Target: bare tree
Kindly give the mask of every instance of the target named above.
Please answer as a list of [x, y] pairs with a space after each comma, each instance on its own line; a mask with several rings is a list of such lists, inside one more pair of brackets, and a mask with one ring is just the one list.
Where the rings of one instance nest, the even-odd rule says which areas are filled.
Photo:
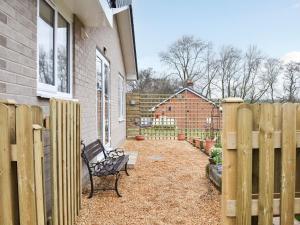
[[299, 97], [298, 95], [299, 93], [299, 88], [300, 68], [300, 63], [293, 62], [289, 62], [285, 67], [285, 70], [283, 79], [284, 79], [283, 89], [285, 94], [284, 99], [286, 101], [292, 102], [296, 102]]
[[223, 46], [220, 51], [219, 55], [219, 59], [217, 60], [218, 70], [218, 76], [219, 80], [218, 84], [219, 88], [221, 91], [221, 97], [223, 98], [232, 96], [236, 96], [237, 92], [235, 87], [237, 82], [237, 74], [240, 69], [241, 55], [241, 51], [231, 46]]
[[268, 89], [267, 94], [268, 94], [267, 98], [269, 98], [273, 103], [275, 102], [275, 98], [276, 88], [278, 83], [278, 79], [280, 74], [282, 70], [282, 66], [280, 60], [273, 58], [267, 58], [264, 63], [264, 71], [262, 74], [262, 78], [260, 79], [264, 80], [268, 87]]
[[241, 78], [241, 80], [239, 86], [240, 92], [239, 96], [244, 99], [248, 99], [252, 102], [254, 102], [258, 100], [265, 94], [267, 90], [265, 86], [266, 85], [261, 85], [262, 80], [261, 80], [259, 75], [261, 71], [263, 61], [263, 57], [261, 53], [257, 48], [256, 46], [250, 46], [244, 56], [243, 63], [243, 72]]
[[215, 54], [213, 51], [213, 47], [211, 43], [208, 43], [208, 44], [204, 57], [204, 73], [200, 81], [202, 87], [201, 88], [202, 91], [201, 92], [204, 96], [210, 99], [212, 98], [213, 86], [215, 86], [214, 80], [215, 81], [217, 76], [218, 70], [219, 67], [216, 59], [215, 58]]
[[169, 66], [171, 71], [169, 75], [173, 75], [179, 78], [183, 86], [187, 86], [187, 81], [195, 82], [200, 79], [201, 74], [203, 74], [201, 70], [202, 68], [203, 59], [202, 57], [204, 52], [207, 47], [207, 43], [199, 39], [196, 39], [192, 36], [184, 36], [178, 40], [169, 47], [169, 49], [165, 52], [160, 53], [160, 57], [162, 62]]
[[130, 92], [141, 93], [150, 93], [169, 94], [173, 93], [178, 89], [180, 85], [178, 81], [170, 78], [170, 77], [162, 75], [157, 75], [153, 69], [151, 68], [147, 68], [149, 69], [141, 70], [139, 73], [139, 79], [138, 81], [134, 81], [128, 82], [128, 89]]

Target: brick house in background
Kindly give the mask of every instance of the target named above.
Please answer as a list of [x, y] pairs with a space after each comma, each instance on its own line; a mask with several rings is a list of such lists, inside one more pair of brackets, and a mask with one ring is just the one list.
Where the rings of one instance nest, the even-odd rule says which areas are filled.
[[175, 126], [179, 129], [193, 129], [208, 130], [212, 128], [216, 130], [220, 129], [221, 123], [221, 110], [219, 106], [215, 103], [209, 100], [194, 90], [190, 87], [188, 87], [180, 90], [151, 109], [155, 118], [159, 120], [159, 118], [164, 118], [169, 125], [174, 123]]
[[70, 99], [78, 100], [81, 104], [82, 114], [82, 124], [81, 137], [88, 144], [100, 138], [107, 147], [116, 147], [123, 143], [126, 137], [125, 104], [126, 80], [137, 80], [137, 67], [134, 34], [134, 28], [131, 1], [101, 0], [0, 0], [0, 99], [14, 99], [17, 103], [40, 105], [46, 114], [49, 113], [49, 98]]

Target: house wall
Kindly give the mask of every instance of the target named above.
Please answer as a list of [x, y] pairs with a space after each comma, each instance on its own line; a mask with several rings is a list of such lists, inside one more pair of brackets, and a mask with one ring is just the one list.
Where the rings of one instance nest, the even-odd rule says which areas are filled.
[[[165, 116], [170, 118], [174, 118], [176, 122], [176, 126], [180, 129], [188, 128], [193, 129], [201, 129], [205, 130], [211, 128], [207, 122], [207, 118], [211, 117], [214, 106], [212, 103], [204, 99], [189, 91], [184, 91], [184, 92], [171, 99], [165, 103], [161, 105], [155, 110], [154, 115], [156, 117]], [[216, 120], [214, 122], [214, 127], [218, 127], [221, 122]], [[215, 112], [220, 113], [218, 108]], [[219, 120], [222, 118], [220, 116]]]
[[[36, 0], [0, 0], [0, 99], [13, 99], [18, 103], [37, 105], [41, 106], [47, 115], [49, 111], [49, 99], [37, 97], [37, 4]], [[86, 39], [81, 39], [81, 29], [83, 26], [78, 18], [75, 17], [73, 24], [74, 30], [73, 43], [74, 41], [73, 58], [73, 94], [74, 98], [78, 99], [82, 105], [82, 137], [87, 144], [93, 141], [97, 138], [96, 125], [96, 46], [101, 50], [106, 46], [107, 52], [106, 56], [110, 62], [111, 68], [111, 122], [112, 146], [117, 148], [125, 139], [125, 132], [126, 134], [125, 122], [118, 122], [118, 94], [117, 90], [118, 86], [118, 73], [125, 74], [118, 32], [116, 23], [113, 28], [109, 27], [91, 28], [84, 28], [89, 37]]]
[[[123, 76], [125, 73], [119, 37], [116, 23], [114, 24], [114, 28], [107, 27], [93, 28], [85, 28], [78, 18], [75, 17], [74, 22], [74, 53], [74, 67], [75, 81], [74, 96], [81, 102], [82, 114], [82, 139], [89, 143], [97, 139], [97, 130], [96, 97], [97, 93], [96, 88], [96, 51], [97, 47], [101, 52], [105, 46], [106, 50], [107, 48], [105, 57], [109, 60], [111, 72], [110, 74], [111, 112], [111, 133], [112, 147], [116, 147], [124, 142], [126, 134], [126, 125], [125, 121], [119, 122], [118, 107], [118, 75], [120, 72]], [[87, 33], [88, 38], [82, 38], [82, 29]]]

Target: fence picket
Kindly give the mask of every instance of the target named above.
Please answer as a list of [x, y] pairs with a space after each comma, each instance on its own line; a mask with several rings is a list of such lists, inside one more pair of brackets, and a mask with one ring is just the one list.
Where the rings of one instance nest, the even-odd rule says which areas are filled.
[[[39, 126], [34, 126], [33, 132], [34, 144], [34, 160], [35, 180], [35, 190], [36, 196], [37, 224], [40, 225], [45, 224], [45, 212], [44, 191], [44, 177], [43, 173], [44, 169], [43, 160], [43, 150], [42, 139], [42, 135], [41, 131], [42, 127], [38, 125]], [[41, 111], [36, 114], [37, 116]]]
[[11, 181], [13, 174], [12, 175], [11, 164], [10, 146], [9, 117], [9, 110], [7, 106], [3, 104], [0, 104], [0, 126], [2, 131], [0, 137], [0, 205], [4, 207], [0, 207], [0, 224], [14, 225], [13, 213], [12, 196], [13, 196], [12, 189], [12, 185]]
[[282, 117], [282, 163], [282, 170], [281, 193], [281, 218], [280, 220], [282, 225], [294, 225], [294, 219], [295, 185], [296, 159], [296, 109], [295, 104], [289, 103], [283, 104]]
[[237, 116], [237, 148], [237, 185], [237, 208], [240, 213], [237, 216], [237, 224], [251, 225], [251, 211], [252, 189], [252, 128], [252, 110], [248, 104], [243, 104], [239, 106]]
[[18, 168], [18, 180], [19, 202], [20, 225], [37, 225], [37, 221], [35, 196], [34, 179], [34, 158], [33, 147], [32, 116], [31, 107], [24, 105], [20, 105], [22, 106], [17, 106], [16, 115], [16, 137], [18, 160], [17, 164]]
[[258, 225], [273, 225], [273, 204], [274, 182], [274, 127], [273, 123], [274, 117], [273, 112], [274, 110], [272, 104], [265, 104], [261, 106], [261, 110], [259, 128], [259, 147], [260, 145], [259, 154], [259, 190], [259, 210]]

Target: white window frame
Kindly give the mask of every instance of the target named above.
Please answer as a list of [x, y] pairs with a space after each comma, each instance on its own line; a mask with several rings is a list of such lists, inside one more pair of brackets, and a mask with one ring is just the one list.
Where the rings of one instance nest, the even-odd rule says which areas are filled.
[[125, 121], [125, 80], [124, 76], [122, 76], [119, 72], [118, 77], [118, 106], [119, 122]]
[[[55, 97], [65, 99], [72, 99], [73, 97], [73, 59], [72, 61], [73, 51], [72, 47], [73, 39], [73, 21], [70, 20], [68, 16], [65, 15], [63, 11], [58, 8], [53, 2], [48, 0], [44, 0], [54, 11], [54, 67], [55, 85], [51, 85], [43, 83], [39, 81], [39, 47], [38, 34], [37, 37], [37, 96], [43, 97], [44, 98], [48, 98]], [[58, 87], [57, 64], [57, 48], [56, 50], [57, 28], [58, 16], [59, 14], [68, 22], [69, 26], [69, 38], [68, 42], [69, 53], [68, 51], [69, 56], [68, 60], [69, 74], [69, 93], [61, 92], [58, 91]], [[39, 18], [39, 5], [41, 0], [37, 0], [37, 22]], [[38, 22], [37, 25], [37, 29], [39, 29], [38, 26]]]
[[[107, 66], [109, 71], [108, 70], [109, 75], [108, 80], [108, 108], [108, 118], [107, 118], [109, 122], [108, 127], [108, 142], [109, 143], [105, 144], [105, 136], [106, 138], [105, 129], [105, 124], [104, 126], [105, 120], [105, 111], [107, 106], [104, 101], [105, 101], [105, 78], [102, 76], [101, 83], [102, 81], [102, 92], [101, 101], [102, 109], [101, 107], [102, 113], [101, 123], [102, 125], [102, 140], [101, 140], [104, 145], [105, 149], [110, 149], [111, 147], [111, 83], [110, 79], [111, 79], [110, 67], [110, 63], [107, 59], [97, 47], [96, 50], [96, 61], [98, 57], [101, 60], [102, 64], [102, 75], [105, 73], [105, 65]], [[97, 96], [97, 81], [98, 83], [97, 77], [97, 73], [95, 70], [96, 78], [96, 105], [97, 103], [98, 105]], [[96, 133], [98, 137], [98, 116], [95, 117], [97, 121], [96, 126]], [[96, 106], [96, 115], [97, 115], [98, 111], [97, 104]]]

